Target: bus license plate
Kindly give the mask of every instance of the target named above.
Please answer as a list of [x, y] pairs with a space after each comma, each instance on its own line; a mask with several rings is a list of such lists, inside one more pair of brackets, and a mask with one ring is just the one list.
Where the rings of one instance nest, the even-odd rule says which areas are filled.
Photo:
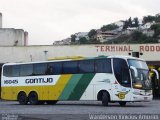
[[148, 100], [148, 97], [144, 97], [144, 100]]

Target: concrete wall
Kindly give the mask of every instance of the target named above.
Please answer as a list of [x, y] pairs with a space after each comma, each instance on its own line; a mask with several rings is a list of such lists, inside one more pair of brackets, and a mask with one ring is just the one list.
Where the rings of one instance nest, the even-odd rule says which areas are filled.
[[19, 29], [9, 28], [0, 28], [0, 46], [24, 46], [25, 42], [25, 39], [28, 37], [25, 37], [25, 33], [23, 29]]
[[28, 32], [25, 31], [24, 34], [24, 46], [27, 46], [28, 44]]
[[[0, 47], [0, 63], [13, 62], [22, 62], [39, 61], [43, 61], [50, 58], [66, 56], [77, 56], [92, 57], [102, 55], [129, 55], [129, 53], [132, 54], [132, 52], [139, 52], [143, 54], [144, 55], [140, 55], [140, 58], [144, 59], [147, 61], [160, 61], [160, 44], [139, 44], [131, 45], [127, 44], [123, 45], [112, 45], [101, 44], [97, 45], [83, 45], [57, 46], [33, 46], [19, 47], [21, 46], [13, 47]], [[46, 55], [44, 51], [48, 51], [46, 53]]]
[[2, 28], [2, 13], [0, 13], [0, 28]]

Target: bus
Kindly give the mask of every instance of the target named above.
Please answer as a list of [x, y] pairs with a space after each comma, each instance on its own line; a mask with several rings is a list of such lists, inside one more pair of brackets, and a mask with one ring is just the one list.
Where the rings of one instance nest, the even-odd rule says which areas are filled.
[[90, 100], [94, 100], [101, 101], [103, 106], [108, 106], [108, 103], [113, 102], [118, 102], [121, 106], [125, 106], [127, 102], [138, 102], [151, 101], [153, 96], [152, 93], [152, 86], [151, 81], [149, 75], [149, 70], [147, 65], [145, 61], [139, 58], [132, 57], [128, 56], [114, 55], [116, 56], [103, 56], [74, 59], [66, 59], [47, 61], [38, 62], [20, 63], [7, 63], [2, 66], [1, 85], [1, 99], [8, 100], [18, 101], [22, 105], [29, 104], [34, 105], [47, 103], [48, 104], [55, 104], [59, 101], [67, 101]]

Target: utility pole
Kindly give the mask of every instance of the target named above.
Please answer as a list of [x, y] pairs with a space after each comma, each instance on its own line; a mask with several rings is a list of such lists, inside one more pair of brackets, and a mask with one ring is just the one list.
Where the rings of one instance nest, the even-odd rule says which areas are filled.
[[46, 50], [44, 51], [45, 57], [46, 62], [48, 60], [47, 55], [48, 51]]

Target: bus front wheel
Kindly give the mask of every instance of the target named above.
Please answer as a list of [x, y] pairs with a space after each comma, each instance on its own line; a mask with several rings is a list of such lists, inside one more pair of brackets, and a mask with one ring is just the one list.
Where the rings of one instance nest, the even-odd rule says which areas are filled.
[[28, 99], [26, 93], [24, 92], [20, 92], [18, 95], [18, 100], [21, 105], [26, 105], [28, 103]]
[[39, 103], [38, 98], [38, 96], [36, 92], [31, 92], [28, 97], [29, 99], [30, 104], [33, 105], [37, 105]]
[[102, 99], [102, 105], [104, 106], [108, 106], [109, 98], [109, 96], [107, 92], [103, 92]]

